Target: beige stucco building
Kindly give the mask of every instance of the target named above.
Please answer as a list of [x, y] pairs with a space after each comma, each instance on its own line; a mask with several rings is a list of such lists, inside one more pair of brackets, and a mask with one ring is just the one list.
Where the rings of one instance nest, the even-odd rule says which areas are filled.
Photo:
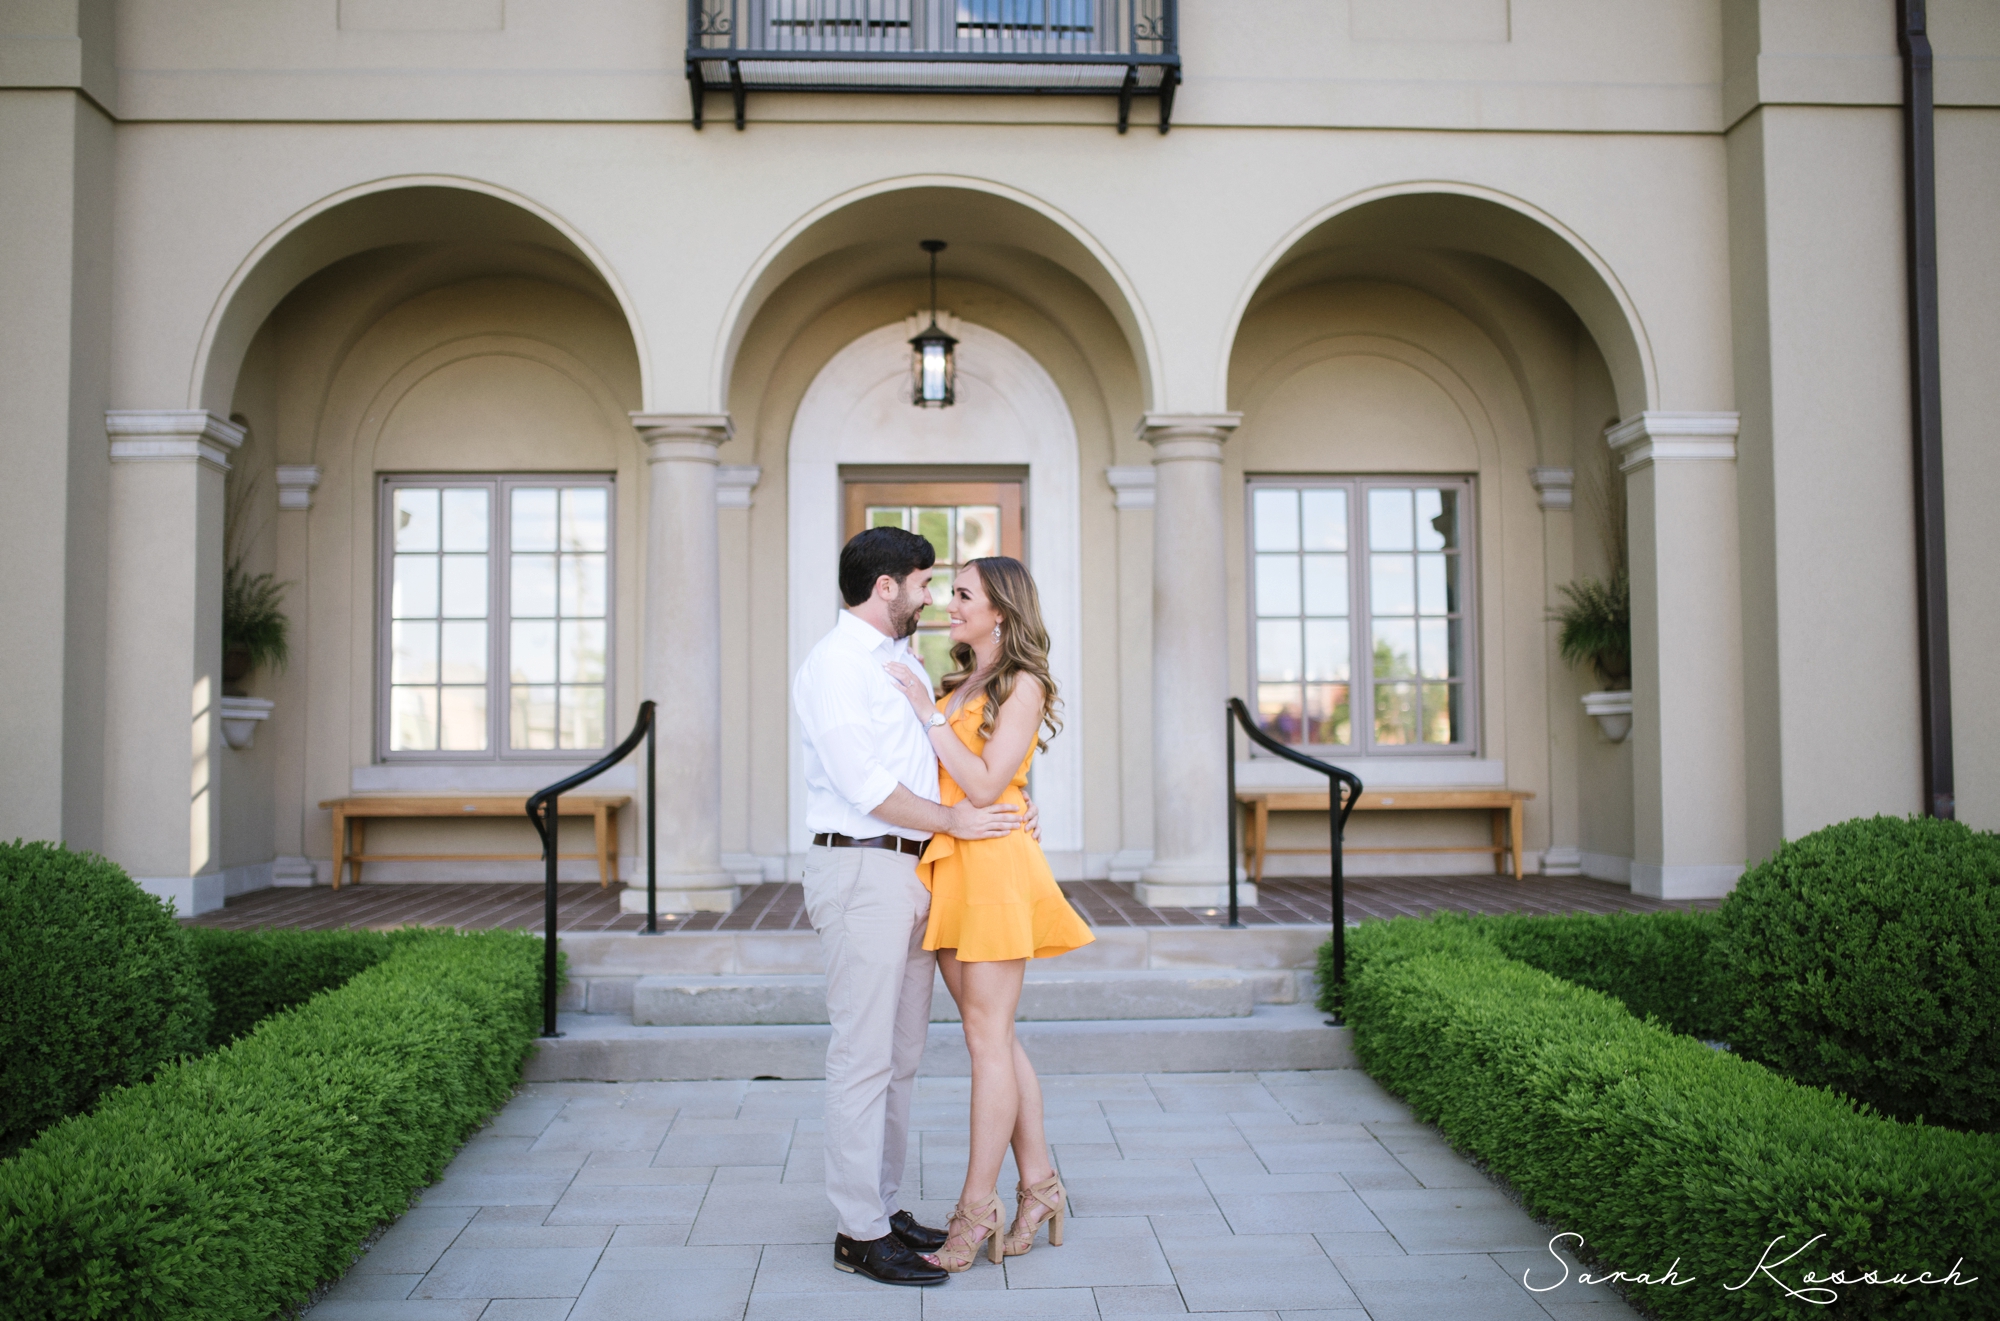
[[[1119, 97], [749, 90], [739, 132], [726, 68], [709, 69], [706, 125], [691, 122], [687, 6], [662, 0], [8, 0], [0, 9], [0, 586], [0, 832], [103, 851], [188, 912], [262, 885], [331, 880], [330, 799], [359, 793], [528, 791], [590, 761], [654, 698], [663, 722], [660, 846], [668, 906], [727, 904], [732, 886], [787, 875], [806, 848], [789, 674], [834, 616], [833, 559], [855, 520], [955, 518], [951, 555], [991, 546], [994, 517], [1040, 579], [1068, 721], [1035, 778], [1057, 874], [1131, 880], [1150, 903], [1214, 903], [1226, 860], [1221, 704], [1232, 693], [1374, 786], [1526, 789], [1530, 869], [1601, 876], [1664, 896], [1714, 895], [1781, 840], [1845, 817], [1925, 806], [1901, 72], [1894, 0], [1182, 0], [1169, 133], [1158, 132], [1160, 64], [1145, 65], [1123, 134]], [[2000, 10], [1986, 0], [1933, 0], [1939, 325], [1954, 788], [1961, 819], [2000, 828], [2000, 592], [2000, 79]], [[1122, 0], [775, 1], [740, 12], [793, 35], [941, 23], [965, 36], [1040, 25], [1058, 53], [1131, 16]], [[1629, 735], [1614, 743], [1581, 700], [1601, 684], [1559, 660], [1548, 613], [1565, 581], [1603, 575], [1629, 554], [1634, 621]], [[226, 522], [245, 569], [286, 583], [292, 663], [251, 673], [226, 738], [220, 627]], [[908, 343], [929, 314], [923, 239], [940, 239], [939, 320], [959, 339], [953, 407], [912, 406]], [[377, 824], [370, 849], [403, 854], [533, 851], [525, 821]], [[1445, 849], [1486, 839], [1476, 815], [1358, 817], [1351, 843]], [[533, 862], [375, 863], [370, 880], [532, 878]], [[1478, 853], [1377, 854], [1360, 871], [1488, 868]], [[1238, 741], [1242, 784], [1291, 782]], [[1053, 64], [1017, 76], [1077, 85], [1075, 69]], [[1325, 856], [1290, 855], [1273, 869], [1318, 874]], [[1305, 847], [1325, 824], [1278, 823]], [[626, 874], [642, 822], [624, 812]]]

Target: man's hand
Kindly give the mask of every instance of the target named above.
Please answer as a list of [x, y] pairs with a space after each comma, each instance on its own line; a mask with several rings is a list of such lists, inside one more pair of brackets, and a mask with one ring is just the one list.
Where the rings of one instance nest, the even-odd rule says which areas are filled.
[[945, 832], [958, 839], [975, 840], [999, 838], [1008, 835], [1021, 824], [1019, 809], [1010, 804], [997, 803], [984, 808], [975, 807], [968, 801], [962, 801], [945, 810], [951, 822]]
[[1031, 838], [1039, 842], [1040, 838], [1039, 829], [1039, 813], [1038, 808], [1023, 790], [1023, 799], [1026, 804], [1026, 812], [1022, 819], [1022, 828], [1029, 834]]

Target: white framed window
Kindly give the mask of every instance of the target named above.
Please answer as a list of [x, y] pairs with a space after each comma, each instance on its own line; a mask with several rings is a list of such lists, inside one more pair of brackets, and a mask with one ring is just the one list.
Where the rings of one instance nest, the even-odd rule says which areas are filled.
[[1411, 753], [1468, 754], [1475, 751], [1473, 633], [1472, 484], [1465, 479], [1256, 477], [1248, 485], [1250, 644], [1258, 723], [1285, 744], [1365, 755]]
[[385, 477], [381, 484], [377, 753], [385, 760], [481, 760], [558, 757], [606, 748], [610, 723], [613, 482], [607, 477], [496, 476]]

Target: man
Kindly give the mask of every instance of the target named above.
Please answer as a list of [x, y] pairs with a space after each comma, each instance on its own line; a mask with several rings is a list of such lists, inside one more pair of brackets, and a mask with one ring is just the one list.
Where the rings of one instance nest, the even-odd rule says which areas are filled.
[[892, 660], [923, 670], [908, 642], [926, 605], [934, 552], [928, 540], [898, 528], [873, 528], [849, 540], [840, 557], [839, 583], [846, 610], [800, 666], [793, 693], [802, 728], [808, 828], [813, 837], [803, 876], [807, 913], [823, 944], [832, 1035], [826, 1062], [825, 1113], [826, 1188], [838, 1216], [834, 1266], [893, 1285], [932, 1285], [949, 1277], [916, 1254], [941, 1247], [946, 1234], [920, 1224], [898, 1205], [914, 1079], [927, 1037], [936, 962], [922, 947], [930, 896], [914, 873], [925, 842], [935, 832], [970, 840], [1001, 837], [1023, 824], [1012, 807], [940, 806], [937, 762], [925, 728], [883, 667]]

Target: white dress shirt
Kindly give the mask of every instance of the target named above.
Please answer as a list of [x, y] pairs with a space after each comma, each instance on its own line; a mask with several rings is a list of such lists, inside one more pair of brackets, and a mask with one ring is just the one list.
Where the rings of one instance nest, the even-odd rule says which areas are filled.
[[924, 724], [882, 667], [897, 660], [921, 675], [925, 669], [906, 639], [892, 639], [849, 611], [843, 610], [835, 627], [812, 648], [794, 680], [793, 697], [802, 726], [807, 828], [814, 834], [833, 832], [864, 839], [887, 833], [917, 840], [930, 838], [927, 832], [895, 827], [868, 814], [889, 798], [899, 783], [919, 797], [938, 802], [938, 763]]

